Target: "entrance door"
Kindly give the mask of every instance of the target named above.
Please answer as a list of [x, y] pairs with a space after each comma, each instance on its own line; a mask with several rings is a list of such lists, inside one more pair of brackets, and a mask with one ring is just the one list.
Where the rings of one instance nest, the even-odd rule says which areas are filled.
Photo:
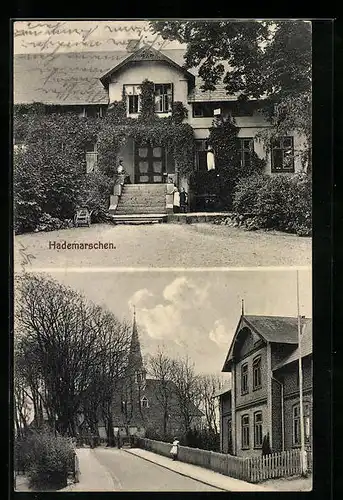
[[165, 161], [165, 155], [164, 148], [157, 146], [153, 147], [147, 144], [140, 144], [142, 145], [135, 144], [135, 183], [164, 183]]

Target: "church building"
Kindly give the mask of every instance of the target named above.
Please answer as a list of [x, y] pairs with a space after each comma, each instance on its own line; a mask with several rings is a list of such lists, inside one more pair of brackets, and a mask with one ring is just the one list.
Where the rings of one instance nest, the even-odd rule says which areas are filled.
[[[127, 372], [123, 383], [120, 389], [114, 395], [112, 409], [114, 436], [122, 436], [135, 435], [141, 437], [148, 435], [160, 436], [162, 438], [164, 434], [168, 436], [175, 435], [181, 435], [184, 431], [182, 415], [174, 384], [171, 380], [163, 381], [147, 377], [147, 371], [144, 366], [139, 337], [135, 314], [134, 313], [130, 350], [128, 358]], [[200, 426], [203, 414], [199, 409], [192, 405], [191, 411], [192, 417], [192, 427]], [[108, 436], [104, 424], [101, 420], [99, 426], [99, 436], [104, 439]], [[166, 403], [165, 394], [168, 393], [168, 402]]]

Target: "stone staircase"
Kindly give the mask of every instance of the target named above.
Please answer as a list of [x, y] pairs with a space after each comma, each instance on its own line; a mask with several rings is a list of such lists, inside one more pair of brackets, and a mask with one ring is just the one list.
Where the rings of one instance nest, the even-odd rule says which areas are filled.
[[167, 220], [166, 205], [166, 184], [125, 184], [123, 188], [118, 204], [117, 208], [112, 218], [117, 223], [134, 223], [138, 224], [145, 223], [161, 222]]

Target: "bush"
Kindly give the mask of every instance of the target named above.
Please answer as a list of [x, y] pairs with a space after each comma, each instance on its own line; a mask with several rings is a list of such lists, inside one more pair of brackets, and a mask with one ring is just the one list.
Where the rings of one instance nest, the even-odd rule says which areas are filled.
[[250, 229], [266, 228], [295, 233], [302, 236], [311, 235], [312, 219], [311, 215], [312, 209], [312, 185], [311, 178], [306, 175], [301, 173], [290, 176], [276, 175], [278, 176], [266, 176], [258, 175], [243, 179], [237, 184], [234, 194], [233, 209], [238, 213], [247, 217], [246, 224]]
[[17, 466], [20, 464], [24, 465], [29, 477], [30, 487], [37, 489], [59, 489], [67, 485], [68, 472], [72, 471], [74, 466], [74, 451], [72, 443], [70, 439], [44, 431], [45, 432], [33, 432], [24, 439], [16, 442], [15, 451], [15, 458]]
[[42, 214], [42, 207], [45, 202], [45, 195], [43, 183], [41, 179], [38, 158], [31, 163], [31, 158], [27, 155], [25, 150], [14, 151], [13, 164], [14, 171], [13, 176], [14, 208], [14, 228], [16, 233], [28, 232], [34, 230], [38, 221]]
[[82, 195], [80, 198], [80, 203], [87, 206], [92, 213], [92, 222], [101, 222], [103, 213], [108, 210], [108, 206], [111, 193], [113, 193], [113, 188], [114, 180], [106, 175], [99, 172], [87, 174], [86, 181]]

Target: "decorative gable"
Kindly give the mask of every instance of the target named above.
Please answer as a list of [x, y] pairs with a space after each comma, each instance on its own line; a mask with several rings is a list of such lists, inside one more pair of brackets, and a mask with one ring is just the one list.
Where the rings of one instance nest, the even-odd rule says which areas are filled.
[[142, 47], [144, 48], [140, 49], [136, 52], [130, 57], [130, 61], [134, 61], [151, 60], [151, 61], [156, 60], [165, 60], [165, 56], [164, 56], [158, 51], [149, 47]]

